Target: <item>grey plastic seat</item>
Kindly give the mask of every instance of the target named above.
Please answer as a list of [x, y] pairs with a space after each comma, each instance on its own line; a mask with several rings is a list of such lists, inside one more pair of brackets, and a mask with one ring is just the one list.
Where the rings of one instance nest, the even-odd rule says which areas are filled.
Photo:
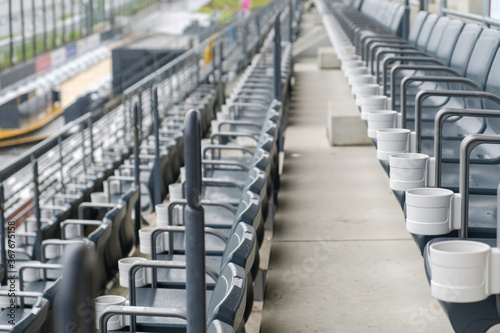
[[[244, 332], [244, 315], [247, 291], [246, 292], [247, 284], [246, 275], [244, 269], [229, 262], [222, 271], [217, 280], [216, 285], [213, 291], [207, 291], [207, 324], [209, 327], [211, 323], [216, 320], [232, 327], [235, 332]], [[137, 303], [140, 307], [136, 309], [145, 315], [137, 315], [137, 323], [136, 332], [147, 331], [164, 331], [169, 328], [180, 330], [185, 327], [185, 320], [176, 318], [160, 317], [152, 315], [148, 315], [149, 310], [155, 308], [180, 309], [185, 309], [186, 295], [185, 290], [173, 289], [163, 289], [137, 288]], [[130, 307], [125, 307], [118, 313], [127, 314], [128, 308], [133, 309], [133, 305]], [[125, 329], [111, 332], [128, 332], [127, 327]]]

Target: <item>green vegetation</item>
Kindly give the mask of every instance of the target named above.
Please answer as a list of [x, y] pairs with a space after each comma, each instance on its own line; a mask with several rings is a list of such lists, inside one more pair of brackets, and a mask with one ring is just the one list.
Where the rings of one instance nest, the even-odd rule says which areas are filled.
[[65, 20], [72, 17], [73, 15], [72, 13], [69, 13], [65, 14], [66, 15], [60, 17], [59, 20]]
[[[241, 0], [212, 0], [209, 4], [199, 9], [199, 12], [204, 13], [211, 13], [214, 11], [221, 11], [221, 23], [226, 23], [228, 19], [238, 12], [241, 4]], [[251, 0], [250, 9], [255, 9], [269, 4], [273, 0]]]

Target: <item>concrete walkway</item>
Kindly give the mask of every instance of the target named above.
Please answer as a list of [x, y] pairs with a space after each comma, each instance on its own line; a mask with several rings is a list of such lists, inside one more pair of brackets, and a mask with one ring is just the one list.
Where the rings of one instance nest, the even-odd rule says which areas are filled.
[[423, 261], [413, 241], [405, 229], [403, 214], [388, 185], [388, 178], [377, 161], [375, 148], [371, 146], [333, 147], [327, 144], [326, 129], [327, 101], [334, 101], [336, 108], [356, 107], [342, 73], [337, 70], [318, 70], [314, 58], [295, 62], [295, 80], [289, 126], [286, 133], [286, 156], [279, 195], [279, 200], [263, 316], [260, 332], [452, 332], [451, 326], [439, 305], [431, 296], [424, 271]]

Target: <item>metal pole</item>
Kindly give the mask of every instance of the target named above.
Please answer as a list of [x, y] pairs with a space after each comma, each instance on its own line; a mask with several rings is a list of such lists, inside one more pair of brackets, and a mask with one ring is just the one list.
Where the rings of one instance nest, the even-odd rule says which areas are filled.
[[186, 229], [186, 282], [187, 304], [187, 333], [193, 333], [206, 332], [206, 297], [205, 274], [204, 211], [201, 205], [201, 188], [202, 184], [201, 167], [201, 124], [199, 111], [194, 110], [190, 110], [186, 115], [184, 135], [185, 142], [186, 174], [186, 193], [187, 205], [184, 212], [184, 216]]
[[12, 0], [9, 0], [8, 4], [9, 24], [9, 36], [10, 62], [11, 66], [13, 63], [14, 54], [13, 39], [13, 34], [12, 19], [13, 21], [12, 14]]
[[216, 68], [216, 48], [215, 44], [212, 48], [212, 72], [213, 86], [216, 87], [217, 85]]
[[47, 25], [46, 6], [46, 0], [42, 0], [42, 11], [43, 29], [43, 36], [44, 52], [47, 51], [48, 47], [47, 30]]
[[155, 182], [154, 187], [154, 205], [162, 203], [161, 192], [161, 188], [160, 184], [161, 180], [160, 167], [160, 133], [159, 129], [160, 127], [160, 123], [158, 107], [158, 93], [157, 88], [154, 88], [152, 95], [153, 124], [154, 128], [155, 142], [155, 155], [154, 178]]
[[65, 15], [65, 0], [62, 0], [61, 5], [61, 15], [62, 33], [62, 44], [65, 44], [66, 42], [66, 32]]
[[143, 136], [142, 121], [143, 115], [142, 100], [142, 96], [143, 92], [141, 90], [138, 94], [138, 112], [137, 116], [138, 126], [138, 132], [139, 138], [142, 138]]
[[52, 0], [52, 12], [53, 30], [53, 35], [52, 48], [55, 48], [57, 45], [57, 41], [56, 43], [57, 37], [57, 22], [56, 5], [55, 0]]
[[140, 193], [140, 172], [139, 168], [140, 164], [139, 157], [139, 131], [138, 127], [139, 123], [139, 107], [136, 102], [133, 107], [133, 126], [134, 148], [134, 173], [135, 183], [139, 192], [139, 196], [135, 206], [135, 234], [136, 244], [139, 240], [139, 236], [138, 232], [141, 227], [141, 210], [142, 212]]
[[484, 26], [488, 26], [490, 25], [486, 23], [485, 18], [490, 16], [490, 0], [483, 0], [482, 13], [482, 25]]
[[89, 0], [88, 4], [89, 8], [89, 11], [88, 16], [89, 14], [88, 20], [89, 24], [87, 34], [88, 35], [92, 34], [93, 30], [94, 21], [93, 4], [93, 0]]
[[[0, 259], [2, 263], [6, 263], [6, 239], [5, 226], [6, 220], [5, 222], [4, 207], [5, 200], [4, 193], [3, 182], [0, 181], [0, 233], [1, 237], [0, 250]], [[7, 274], [5, 274], [3, 279], [2, 280], [2, 285], [5, 285]]]
[[281, 102], [282, 98], [281, 75], [281, 52], [280, 19], [280, 14], [278, 14], [275, 19], [274, 28], [275, 32], [274, 39], [274, 80], [274, 98]]
[[71, 40], [75, 40], [76, 39], [75, 32], [76, 34], [75, 27], [75, 17], [76, 19], [75, 12], [75, 5], [74, 1], [76, 0], [71, 0], [71, 33], [70, 38]]
[[197, 53], [195, 53], [194, 56], [196, 75], [196, 80], [195, 85], [197, 88], [200, 84], [200, 64], [199, 57]]
[[92, 165], [94, 162], [94, 147], [93, 128], [93, 121], [92, 117], [89, 117], [88, 122], [89, 139], [90, 145], [90, 161]]
[[[34, 208], [36, 223], [36, 235], [37, 233], [36, 239], [41, 242], [41, 221], [40, 198], [39, 188], [38, 175], [38, 164], [36, 158], [31, 154], [31, 160], [33, 172], [33, 180], [34, 204]], [[35, 254], [41, 245], [35, 243], [35, 248], [33, 252]], [[35, 258], [35, 260], [39, 260], [41, 258]]]
[[114, 1], [112, 0], [110, 0], [109, 16], [110, 18], [110, 26], [112, 30], [114, 27]]
[[290, 0], [289, 5], [289, 42], [293, 42], [293, 34], [294, 36], [293, 27], [294, 13], [293, 6], [293, 2], [294, 1]]
[[446, 14], [445, 10], [447, 7], [447, 0], [440, 0], [440, 15], [442, 16], [446, 16]]
[[31, 1], [32, 9], [32, 22], [33, 28], [32, 30], [33, 34], [32, 39], [33, 37], [32, 43], [33, 41], [33, 55], [36, 56], [37, 54], [37, 40], [36, 21], [36, 15], [35, 0], [33, 0]]
[[86, 21], [86, 10], [84, 10], [83, 0], [80, 0], [79, 4], [79, 18], [80, 38], [83, 37], [84, 25], [84, 16]]
[[64, 192], [65, 185], [64, 180], [64, 173], [63, 169], [64, 163], [63, 153], [62, 142], [62, 137], [59, 135], [57, 139], [58, 139], [59, 158], [60, 168], [61, 186], [61, 191]]
[[87, 157], [86, 159], [85, 139], [84, 128], [83, 122], [80, 126], [81, 136], [81, 145], [83, 157], [82, 158], [82, 163], [84, 175], [87, 175], [86, 161]]
[[248, 58], [247, 55], [247, 29], [246, 18], [242, 23], [242, 37], [241, 41], [242, 45], [243, 66], [246, 67], [247, 65]]
[[403, 39], [407, 40], [409, 35], [410, 23], [410, 7], [409, 0], [405, 0], [405, 7], [403, 19], [402, 31], [402, 35]]
[[26, 56], [25, 31], [24, 11], [24, 0], [20, 0], [20, 5], [21, 25], [21, 34], [22, 52], [23, 60], [27, 59], [26, 58]]

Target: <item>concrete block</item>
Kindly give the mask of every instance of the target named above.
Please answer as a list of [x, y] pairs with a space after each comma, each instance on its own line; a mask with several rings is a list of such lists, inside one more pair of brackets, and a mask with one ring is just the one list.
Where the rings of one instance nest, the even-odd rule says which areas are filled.
[[355, 108], [335, 107], [335, 103], [332, 101], [328, 101], [327, 124], [327, 133], [329, 144], [335, 146], [372, 145], [371, 139], [367, 135], [367, 128], [363, 120], [361, 120], [359, 112]]
[[317, 55], [318, 67], [320, 69], [336, 69], [340, 68], [340, 63], [336, 54], [333, 48], [331, 47], [320, 47], [319, 46]]

